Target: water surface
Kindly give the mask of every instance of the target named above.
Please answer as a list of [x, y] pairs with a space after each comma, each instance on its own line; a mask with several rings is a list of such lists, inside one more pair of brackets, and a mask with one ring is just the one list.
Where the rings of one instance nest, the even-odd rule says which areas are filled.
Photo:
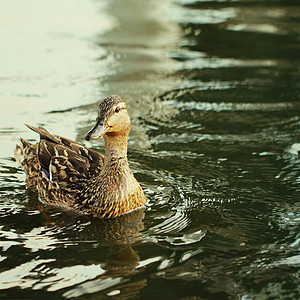
[[[0, 163], [0, 239], [1, 252], [0, 295], [4, 298], [62, 298], [181, 299], [296, 299], [299, 295], [299, 220], [300, 178], [299, 29], [299, 6], [297, 1], [174, 1], [85, 1], [81, 0], [47, 1], [30, 0], [25, 2], [14, 0], [0, 4], [0, 63], [1, 142]], [[149, 203], [145, 210], [113, 220], [99, 220], [44, 206], [39, 201], [36, 193], [26, 187], [24, 174], [13, 159], [13, 149], [20, 136], [35, 142], [38, 137], [22, 124], [43, 125], [55, 133], [71, 138], [103, 153], [103, 142], [84, 142], [84, 135], [95, 119], [98, 101], [110, 94], [119, 94], [126, 100], [132, 120], [132, 129], [129, 142], [129, 157], [133, 171], [145, 190]]]

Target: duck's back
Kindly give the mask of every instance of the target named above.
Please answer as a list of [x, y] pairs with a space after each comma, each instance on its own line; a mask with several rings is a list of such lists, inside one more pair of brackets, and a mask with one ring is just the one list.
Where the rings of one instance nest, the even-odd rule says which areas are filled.
[[36, 144], [32, 144], [20, 138], [21, 144], [16, 146], [15, 153], [15, 157], [26, 173], [28, 185], [38, 190], [43, 201], [53, 204], [70, 206], [72, 199], [76, 193], [74, 186], [80, 186], [80, 182], [87, 180], [98, 175], [101, 171], [103, 164], [103, 156], [99, 153], [93, 150], [89, 149], [78, 143], [69, 139], [55, 135], [53, 135], [41, 126], [37, 128], [27, 125], [31, 129], [40, 135], [40, 141]]

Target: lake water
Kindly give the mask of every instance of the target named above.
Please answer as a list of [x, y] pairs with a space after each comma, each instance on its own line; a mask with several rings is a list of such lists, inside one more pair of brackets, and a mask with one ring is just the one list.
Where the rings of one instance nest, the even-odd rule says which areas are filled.
[[[67, 298], [94, 299], [295, 299], [299, 297], [300, 236], [299, 232], [300, 210], [300, 91], [299, 2], [274, 0], [200, 1], [190, 0], [158, 1], [33, 0], [11, 0], [0, 3], [0, 168], [1, 172], [0, 191], [0, 297], [8, 299], [63, 299]], [[103, 153], [103, 141], [84, 142], [84, 135], [94, 122], [98, 101], [111, 94], [118, 94], [126, 100], [132, 122], [128, 154], [132, 169], [146, 192], [149, 202], [145, 210], [113, 220], [99, 220], [44, 206], [38, 200], [37, 194], [26, 187], [24, 174], [13, 159], [13, 149], [20, 136], [35, 142], [38, 137], [23, 124], [42, 125], [54, 133], [71, 138]]]

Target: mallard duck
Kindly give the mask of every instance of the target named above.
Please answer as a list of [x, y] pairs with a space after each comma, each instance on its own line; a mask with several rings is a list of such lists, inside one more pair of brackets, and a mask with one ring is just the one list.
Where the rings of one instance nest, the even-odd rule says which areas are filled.
[[113, 218], [141, 207], [146, 203], [146, 197], [140, 185], [130, 170], [127, 157], [127, 145], [131, 124], [125, 101], [120, 96], [108, 96], [99, 105], [98, 115], [96, 119], [96, 125], [86, 134], [85, 139], [90, 140], [104, 137], [105, 151], [104, 156], [97, 152], [69, 139], [51, 133], [41, 126], [37, 128], [29, 125], [25, 125], [40, 135], [40, 140], [36, 145], [20, 138], [20, 144], [15, 147], [15, 158], [24, 170], [26, 174], [27, 184], [37, 190], [41, 201], [45, 203], [74, 210], [82, 214], [105, 218]]

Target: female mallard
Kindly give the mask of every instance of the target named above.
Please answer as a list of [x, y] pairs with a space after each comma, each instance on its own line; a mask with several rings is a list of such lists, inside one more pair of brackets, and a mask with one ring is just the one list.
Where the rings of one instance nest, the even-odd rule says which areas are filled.
[[109, 96], [100, 103], [96, 124], [85, 136], [85, 140], [97, 139], [104, 136], [105, 150], [104, 156], [97, 152], [69, 139], [51, 134], [41, 126], [37, 128], [27, 125], [32, 130], [40, 134], [40, 141], [36, 144], [32, 144], [20, 138], [21, 144], [16, 146], [15, 153], [16, 159], [26, 173], [27, 184], [37, 190], [42, 201], [49, 204], [72, 209], [83, 214], [106, 218], [116, 217], [142, 206], [146, 203], [146, 198], [140, 185], [129, 168], [127, 157], [127, 143], [131, 125], [125, 102], [118, 96]]

